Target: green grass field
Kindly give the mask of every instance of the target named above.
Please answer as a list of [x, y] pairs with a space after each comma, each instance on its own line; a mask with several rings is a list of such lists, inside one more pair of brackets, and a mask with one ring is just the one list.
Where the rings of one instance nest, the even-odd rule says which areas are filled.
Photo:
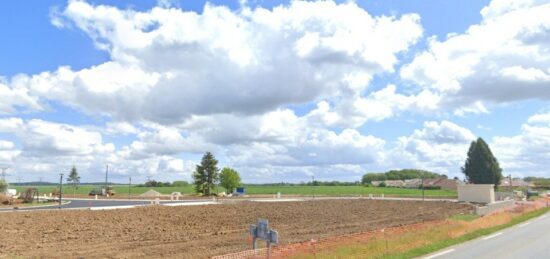
[[[363, 195], [365, 196], [370, 194], [377, 195], [383, 194], [389, 196], [416, 197], [422, 196], [422, 190], [416, 189], [392, 188], [375, 187], [353, 186], [283, 186], [267, 185], [263, 186], [257, 185], [245, 185], [247, 194], [275, 194], [279, 192], [284, 195], [327, 195], [332, 196]], [[131, 194], [135, 195], [143, 193], [150, 189], [153, 189], [163, 194], [169, 194], [173, 192], [180, 192], [184, 194], [194, 194], [193, 187], [194, 186], [190, 185], [185, 187], [141, 187], [131, 186]], [[99, 186], [84, 185], [79, 186], [77, 190], [68, 185], [64, 185], [63, 190], [63, 194], [73, 194], [74, 191], [78, 194], [87, 194], [93, 189]], [[429, 197], [457, 197], [456, 191], [439, 190], [425, 190], [425, 195]], [[128, 185], [114, 185], [117, 195], [128, 195]], [[32, 186], [38, 188], [40, 193], [51, 193], [56, 186]], [[30, 186], [17, 186], [16, 189], [20, 192]], [[225, 191], [220, 186], [219, 191]]]

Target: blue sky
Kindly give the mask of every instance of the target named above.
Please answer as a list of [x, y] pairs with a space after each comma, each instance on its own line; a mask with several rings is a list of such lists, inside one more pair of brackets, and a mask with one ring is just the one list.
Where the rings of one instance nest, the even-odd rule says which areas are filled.
[[[535, 39], [548, 37], [548, 19], [536, 15], [550, 8], [545, 1], [512, 5], [503, 0], [488, 1], [357, 1], [353, 2], [221, 1], [178, 1], [57, 1], [5, 2], [0, 9], [0, 78], [0, 157], [0, 163], [11, 167], [10, 178], [21, 177], [26, 180], [51, 179], [74, 164], [82, 171], [83, 181], [97, 181], [104, 164], [112, 164], [114, 179], [144, 179], [148, 176], [161, 180], [189, 179], [193, 168], [205, 151], [213, 151], [220, 160], [220, 166], [236, 167], [247, 182], [305, 181], [312, 175], [322, 180], [358, 180], [364, 172], [404, 168], [420, 168], [458, 176], [469, 142], [480, 136], [489, 141], [506, 174], [549, 176], [543, 159], [550, 157], [546, 143], [550, 143], [548, 111], [550, 64], [547, 57], [548, 43]], [[530, 18], [516, 23], [517, 16]], [[155, 24], [149, 32], [147, 23]]]

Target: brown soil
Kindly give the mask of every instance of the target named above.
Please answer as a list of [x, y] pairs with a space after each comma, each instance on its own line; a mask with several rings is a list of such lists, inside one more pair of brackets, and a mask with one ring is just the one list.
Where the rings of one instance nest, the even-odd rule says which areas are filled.
[[95, 211], [80, 210], [4, 213], [0, 214], [0, 250], [4, 257], [58, 258], [200, 258], [248, 249], [250, 245], [248, 237], [248, 225], [255, 222], [257, 218], [267, 218], [272, 228], [278, 230], [281, 242], [285, 244], [371, 230], [441, 219], [453, 214], [463, 213], [471, 210], [470, 206], [447, 202], [394, 201], [364, 200], [332, 200], [300, 202], [262, 203], [251, 202], [223, 205], [172, 207], [149, 207], [123, 210]]

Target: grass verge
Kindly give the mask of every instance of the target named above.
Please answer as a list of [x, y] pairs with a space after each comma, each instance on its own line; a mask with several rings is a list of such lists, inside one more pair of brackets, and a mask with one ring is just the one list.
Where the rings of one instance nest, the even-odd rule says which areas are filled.
[[481, 217], [475, 214], [458, 214], [450, 217], [451, 220], [464, 221], [472, 221]]
[[541, 215], [549, 211], [550, 209], [546, 208], [535, 210], [531, 208], [522, 208], [515, 211], [503, 212], [483, 217], [478, 217], [474, 215], [455, 215], [446, 220], [406, 226], [367, 233], [350, 238], [337, 239], [333, 241], [321, 242], [314, 244], [310, 244], [308, 249], [296, 252], [288, 257], [295, 258], [414, 258], [424, 255], [489, 234], [493, 233]]
[[414, 249], [400, 255], [392, 256], [386, 258], [412, 258], [432, 253], [450, 246], [456, 245], [462, 243], [484, 236], [497, 232], [501, 230], [515, 225], [526, 221], [531, 219], [542, 215], [550, 211], [550, 208], [542, 208], [537, 210], [528, 212], [513, 218], [512, 218], [510, 222], [492, 227], [480, 229], [455, 238], [443, 240], [424, 246]]

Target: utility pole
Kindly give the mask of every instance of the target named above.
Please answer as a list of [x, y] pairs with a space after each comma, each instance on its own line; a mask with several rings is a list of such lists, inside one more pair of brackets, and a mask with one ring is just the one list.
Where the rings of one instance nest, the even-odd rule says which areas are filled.
[[424, 174], [421, 174], [421, 179], [422, 179], [421, 183], [422, 189], [422, 199], [424, 202], [425, 198], [425, 194], [424, 189], [425, 191], [424, 180]]
[[0, 168], [2, 171], [2, 180], [5, 181], [6, 174], [6, 170], [10, 167], [2, 167]]
[[108, 184], [108, 163], [106, 166], [105, 181], [105, 188], [107, 188]]
[[315, 199], [315, 180], [313, 174], [312, 176], [312, 191], [313, 199]]
[[128, 195], [129, 199], [131, 196], [131, 179], [133, 178], [129, 177], [128, 193]]
[[62, 183], [63, 177], [63, 173], [61, 173], [60, 176], [60, 182], [59, 197], [59, 209], [61, 209], [62, 201], [62, 191], [63, 183], [62, 185], [63, 181]]

